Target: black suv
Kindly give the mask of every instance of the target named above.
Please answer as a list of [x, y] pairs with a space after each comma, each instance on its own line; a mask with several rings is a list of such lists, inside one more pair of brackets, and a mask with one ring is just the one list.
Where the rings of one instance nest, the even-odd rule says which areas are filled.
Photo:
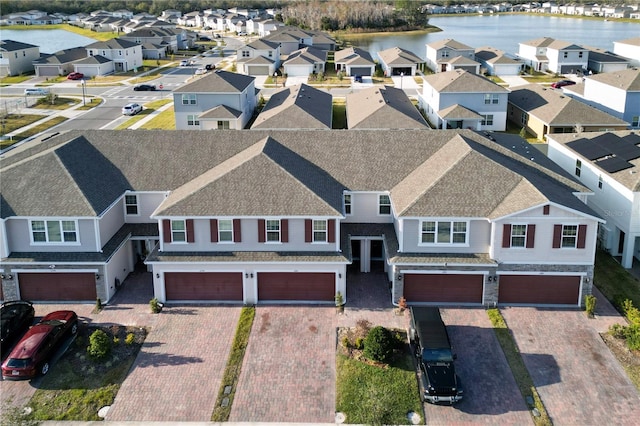
[[33, 323], [35, 315], [35, 311], [31, 302], [19, 300], [17, 301], [11, 301], [3, 303], [0, 308], [0, 327], [1, 337], [0, 344], [2, 355], [8, 352], [14, 342], [18, 340]]

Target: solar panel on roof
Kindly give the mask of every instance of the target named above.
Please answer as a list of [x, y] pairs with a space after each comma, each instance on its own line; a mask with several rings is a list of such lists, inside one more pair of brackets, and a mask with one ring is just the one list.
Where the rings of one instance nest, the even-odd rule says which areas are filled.
[[617, 157], [609, 157], [598, 161], [594, 163], [604, 170], [609, 173], [615, 173], [622, 170], [633, 167], [634, 165], [621, 158], [616, 156]]
[[601, 141], [599, 144], [600, 146], [604, 146], [609, 149], [612, 153], [621, 158], [628, 161], [640, 157], [640, 147], [626, 141], [619, 137], [615, 136], [615, 138], [610, 138], [605, 142]]
[[640, 135], [636, 134], [629, 134], [621, 138], [624, 140], [635, 145], [636, 145], [640, 144]]
[[567, 143], [567, 145], [576, 152], [589, 160], [593, 160], [612, 154], [612, 152], [606, 149], [606, 148], [587, 139], [580, 139], [575, 141]]

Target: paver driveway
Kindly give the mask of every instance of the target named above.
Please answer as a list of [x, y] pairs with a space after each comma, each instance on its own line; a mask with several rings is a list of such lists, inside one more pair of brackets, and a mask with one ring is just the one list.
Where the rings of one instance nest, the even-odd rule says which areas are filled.
[[233, 422], [258, 421], [267, 422], [333, 422], [335, 414], [335, 358], [336, 336], [335, 322], [336, 316], [335, 307], [305, 306], [258, 306], [247, 348], [229, 420]]
[[502, 424], [521, 425], [532, 424], [531, 416], [516, 384], [503, 352], [496, 338], [486, 310], [474, 308], [475, 309], [441, 309], [443, 319], [448, 329], [452, 345], [457, 358], [455, 363], [457, 374], [460, 376], [464, 391], [464, 399], [452, 407], [425, 403], [426, 424]]
[[554, 424], [559, 425], [637, 425], [640, 418], [640, 395], [600, 337], [583, 312], [572, 310], [547, 310], [532, 308], [504, 308], [502, 313], [517, 342], [527, 368]]

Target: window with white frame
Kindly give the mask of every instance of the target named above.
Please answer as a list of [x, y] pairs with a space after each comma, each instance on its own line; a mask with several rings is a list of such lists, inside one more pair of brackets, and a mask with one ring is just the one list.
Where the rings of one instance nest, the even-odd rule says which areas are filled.
[[200, 125], [199, 120], [197, 115], [187, 115], [187, 125], [192, 126], [198, 126]]
[[449, 53], [451, 53], [447, 50], [443, 50], [441, 53], [441, 57], [445, 58], [449, 57]]
[[266, 242], [281, 242], [280, 235], [280, 220], [266, 220]]
[[138, 202], [137, 195], [129, 194], [131, 195], [125, 195], [125, 206], [126, 214], [129, 215], [138, 215]]
[[511, 226], [511, 247], [526, 247], [526, 241], [527, 225], [519, 224], [515, 224]]
[[327, 220], [313, 220], [313, 242], [327, 242]]
[[391, 213], [391, 204], [389, 195], [379, 195], [379, 214], [382, 215], [390, 215]]
[[222, 219], [218, 221], [218, 242], [233, 242], [233, 221], [231, 220]]
[[34, 243], [64, 243], [77, 242], [78, 239], [75, 221], [63, 220], [32, 220], [31, 225], [32, 239]]
[[194, 105], [197, 103], [197, 99], [196, 94], [183, 94], [181, 98], [183, 106], [184, 105]]
[[631, 127], [640, 127], [640, 116], [633, 116], [631, 120]]
[[499, 102], [499, 98], [498, 94], [494, 93], [490, 93], [492, 94], [485, 94], [484, 97], [484, 103], [487, 104], [498, 104]]
[[489, 125], [487, 126], [493, 125], [493, 121], [494, 117], [493, 115], [482, 115], [483, 118], [482, 119], [481, 124], [484, 125]]
[[344, 204], [345, 214], [348, 215], [352, 214], [352, 207], [351, 194], [344, 194]]
[[223, 130], [230, 129], [230, 125], [229, 121], [224, 121], [220, 120], [217, 122], [217, 126], [218, 130]]
[[521, 116], [521, 124], [526, 125], [528, 121], [528, 113], [524, 112], [523, 112]]
[[566, 248], [576, 248], [577, 242], [577, 237], [578, 225], [563, 225], [562, 232], [561, 247]]
[[466, 244], [467, 240], [467, 222], [459, 221], [423, 221], [421, 225], [421, 244]]
[[186, 242], [187, 238], [186, 237], [186, 224], [184, 220], [171, 220], [171, 230], [172, 242]]

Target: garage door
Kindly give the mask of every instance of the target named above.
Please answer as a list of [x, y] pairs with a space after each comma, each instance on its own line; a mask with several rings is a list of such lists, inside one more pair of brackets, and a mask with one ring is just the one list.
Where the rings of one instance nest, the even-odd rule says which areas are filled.
[[412, 75], [412, 68], [410, 67], [394, 67], [396, 68], [392, 68], [392, 75], [395, 76], [399, 76], [402, 74], [406, 76]]
[[483, 292], [483, 275], [452, 274], [404, 274], [404, 296], [407, 302], [460, 303], [465, 303], [481, 304]]
[[248, 67], [249, 71], [249, 75], [255, 76], [258, 75], [269, 75], [269, 67], [267, 66], [250, 66]]
[[55, 76], [59, 75], [59, 68], [56, 66], [49, 67], [45, 66], [39, 66], [41, 67], [37, 67], [39, 77], [40, 76]]
[[528, 304], [555, 304], [578, 305], [581, 280], [579, 276], [518, 275], [500, 275], [499, 282], [499, 303]]
[[371, 76], [371, 67], [353, 67], [350, 69], [351, 75], [356, 76], [354, 75], [365, 76]]
[[18, 280], [21, 299], [33, 301], [95, 301], [97, 297], [96, 288], [96, 281], [94, 273], [18, 273]]
[[335, 273], [258, 273], [258, 301], [265, 301], [296, 300], [303, 301], [335, 301]]
[[243, 284], [242, 273], [237, 272], [223, 273], [198, 273], [176, 272], [174, 273], [165, 273], [165, 283], [166, 299], [169, 301], [189, 300], [190, 301], [243, 301]]

